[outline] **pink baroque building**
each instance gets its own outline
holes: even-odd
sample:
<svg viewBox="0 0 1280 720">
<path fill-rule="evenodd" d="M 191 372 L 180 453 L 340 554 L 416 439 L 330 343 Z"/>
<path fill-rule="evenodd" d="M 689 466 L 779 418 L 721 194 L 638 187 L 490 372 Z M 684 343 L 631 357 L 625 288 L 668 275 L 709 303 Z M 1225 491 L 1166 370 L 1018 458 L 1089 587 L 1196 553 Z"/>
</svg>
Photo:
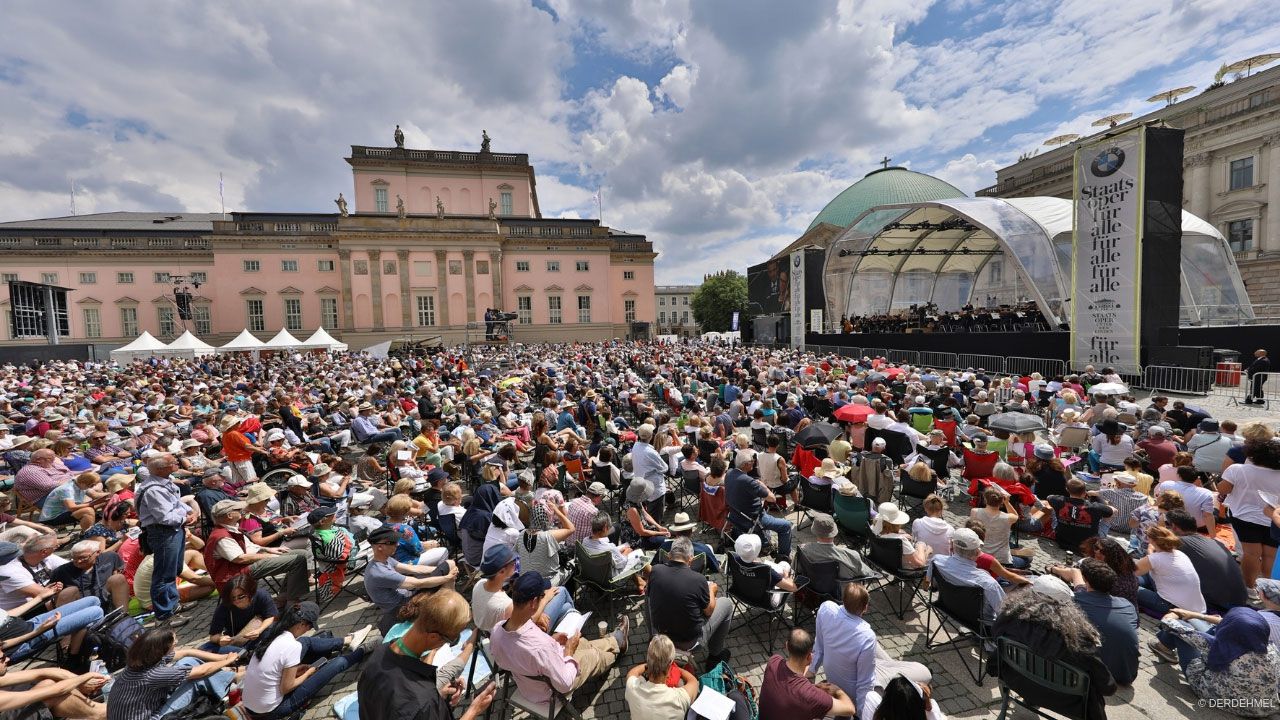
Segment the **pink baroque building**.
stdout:
<svg viewBox="0 0 1280 720">
<path fill-rule="evenodd" d="M 645 336 L 655 319 L 654 253 L 646 237 L 602 226 L 598 220 L 544 219 L 539 209 L 534 171 L 526 155 L 353 146 L 350 158 L 355 189 L 335 213 L 190 213 L 122 212 L 0 223 L 3 280 L 16 279 L 67 286 L 71 342 L 94 343 L 97 356 L 146 330 L 164 340 L 188 330 L 215 345 L 247 329 L 265 340 L 284 327 L 300 337 L 322 327 L 357 349 L 390 339 L 442 336 L 446 343 L 482 339 L 484 315 L 488 307 L 518 314 L 512 337 L 521 342 L 587 340 Z M 180 321 L 174 300 L 174 277 L 194 283 L 191 321 Z M 1 330 L 4 344 L 38 344 L 43 341 L 13 339 L 7 320 Z M 7 292 L 0 309 L 9 315 Z"/>
</svg>

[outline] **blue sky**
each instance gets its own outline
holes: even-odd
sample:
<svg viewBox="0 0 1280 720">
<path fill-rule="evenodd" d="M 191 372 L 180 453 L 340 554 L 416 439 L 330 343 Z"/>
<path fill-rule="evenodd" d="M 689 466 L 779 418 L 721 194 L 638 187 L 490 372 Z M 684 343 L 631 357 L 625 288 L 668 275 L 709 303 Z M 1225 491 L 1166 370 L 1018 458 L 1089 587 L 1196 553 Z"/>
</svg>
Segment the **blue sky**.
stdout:
<svg viewBox="0 0 1280 720">
<path fill-rule="evenodd" d="M 1219 64 L 1280 48 L 1280 20 L 1265 0 L 1128 0 L 1124 4 L 1082 0 L 801 0 L 469 0 L 465 2 L 355 1 L 191 4 L 122 0 L 108 13 L 89 2 L 14 5 L 0 30 L 0 221 L 67 214 L 72 180 L 80 212 L 127 210 L 217 211 L 219 173 L 223 173 L 229 210 L 330 211 L 337 191 L 349 191 L 350 171 L 342 159 L 350 144 L 389 144 L 391 128 L 399 122 L 411 147 L 470 148 L 487 128 L 497 150 L 529 153 L 538 167 L 540 203 L 546 215 L 593 216 L 592 193 L 602 188 L 604 222 L 655 240 L 660 283 L 694 282 L 707 272 L 757 263 L 800 234 L 827 201 L 890 155 L 896 164 L 941 176 L 969 193 L 994 182 L 995 170 L 1062 132 L 1087 132 L 1091 120 L 1113 112 L 1155 109 L 1144 98 L 1169 87 L 1209 84 Z"/>
</svg>

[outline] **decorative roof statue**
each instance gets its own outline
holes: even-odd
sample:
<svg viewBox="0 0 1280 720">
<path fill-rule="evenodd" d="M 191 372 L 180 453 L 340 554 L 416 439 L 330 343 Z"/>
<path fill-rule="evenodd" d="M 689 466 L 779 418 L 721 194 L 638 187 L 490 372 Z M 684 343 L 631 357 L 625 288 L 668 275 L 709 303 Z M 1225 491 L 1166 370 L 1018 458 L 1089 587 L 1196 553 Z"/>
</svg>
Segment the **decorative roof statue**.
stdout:
<svg viewBox="0 0 1280 720">
<path fill-rule="evenodd" d="M 497 205 L 491 196 L 489 200 L 488 205 L 489 214 L 488 215 L 489 219 L 496 219 L 496 211 Z"/>
<path fill-rule="evenodd" d="M 407 218 L 407 212 L 402 197 L 397 193 L 397 202 L 396 206 L 397 216 L 401 219 Z"/>
<path fill-rule="evenodd" d="M 402 149 L 404 148 L 404 134 L 397 123 L 394 133 L 394 141 L 397 148 Z"/>
<path fill-rule="evenodd" d="M 342 193 L 340 192 L 338 197 L 334 201 L 338 208 L 339 213 L 341 217 L 348 217 L 349 214 L 348 205 Z"/>
<path fill-rule="evenodd" d="M 436 203 L 437 219 L 443 219 L 445 210 L 444 211 L 444 206 L 439 196 L 436 196 Z"/>
<path fill-rule="evenodd" d="M 490 153 L 490 142 L 491 142 L 490 138 L 485 130 L 482 130 L 482 142 L 480 152 L 483 153 Z"/>
</svg>

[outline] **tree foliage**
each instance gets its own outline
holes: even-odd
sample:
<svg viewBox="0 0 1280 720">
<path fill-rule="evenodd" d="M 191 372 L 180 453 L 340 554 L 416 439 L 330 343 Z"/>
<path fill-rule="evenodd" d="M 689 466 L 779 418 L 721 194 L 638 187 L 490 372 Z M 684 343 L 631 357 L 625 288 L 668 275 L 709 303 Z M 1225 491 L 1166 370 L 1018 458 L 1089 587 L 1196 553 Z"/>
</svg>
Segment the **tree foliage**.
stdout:
<svg viewBox="0 0 1280 720">
<path fill-rule="evenodd" d="M 691 303 L 693 314 L 703 332 L 725 332 L 731 330 L 733 312 L 737 311 L 741 313 L 740 326 L 745 323 L 748 296 L 746 278 L 733 270 L 708 277 L 694 294 Z"/>
</svg>

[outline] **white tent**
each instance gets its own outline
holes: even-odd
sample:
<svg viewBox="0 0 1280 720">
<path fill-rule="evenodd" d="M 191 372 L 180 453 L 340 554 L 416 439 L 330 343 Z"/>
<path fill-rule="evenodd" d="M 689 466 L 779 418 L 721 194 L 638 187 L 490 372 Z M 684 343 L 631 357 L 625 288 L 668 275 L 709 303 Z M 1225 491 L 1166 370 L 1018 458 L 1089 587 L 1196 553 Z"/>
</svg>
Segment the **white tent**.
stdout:
<svg viewBox="0 0 1280 720">
<path fill-rule="evenodd" d="M 121 363 L 127 363 L 140 358 L 146 358 L 158 354 L 165 349 L 166 345 L 144 330 L 140 336 L 130 343 L 110 352 L 112 362 Z"/>
<path fill-rule="evenodd" d="M 305 347 L 312 348 L 322 348 L 329 351 L 345 351 L 349 348 L 347 344 L 336 340 L 323 328 L 319 328 L 306 340 L 301 344 Z"/>
<path fill-rule="evenodd" d="M 299 341 L 286 330 L 282 328 L 277 334 L 263 345 L 262 349 L 267 350 L 284 350 L 299 349 L 303 346 Z"/>
<path fill-rule="evenodd" d="M 201 340 L 187 330 L 163 349 L 156 354 L 193 358 L 212 354 L 215 352 L 215 348 Z"/>
<path fill-rule="evenodd" d="M 245 329 L 240 334 L 230 341 L 216 349 L 220 353 L 235 352 L 246 352 L 255 351 L 263 348 L 263 343 Z"/>
</svg>

